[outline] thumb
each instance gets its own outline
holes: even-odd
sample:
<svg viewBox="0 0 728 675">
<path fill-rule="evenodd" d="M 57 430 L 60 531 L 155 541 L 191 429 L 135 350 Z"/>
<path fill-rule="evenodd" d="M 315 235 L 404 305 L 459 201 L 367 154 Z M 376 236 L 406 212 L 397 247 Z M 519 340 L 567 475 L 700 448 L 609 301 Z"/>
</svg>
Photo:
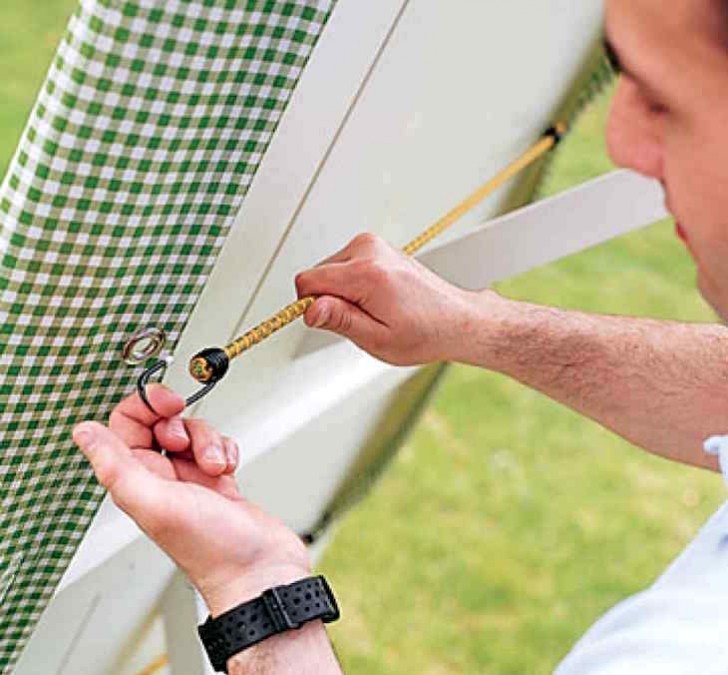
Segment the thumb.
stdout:
<svg viewBox="0 0 728 675">
<path fill-rule="evenodd" d="M 341 298 L 330 296 L 322 296 L 316 300 L 305 315 L 305 322 L 310 327 L 328 330 L 351 340 L 366 351 L 372 352 L 377 351 L 386 338 L 387 327 L 355 305 Z"/>
<path fill-rule="evenodd" d="M 162 497 L 160 493 L 164 482 L 153 475 L 134 457 L 130 449 L 122 440 L 106 427 L 96 422 L 85 422 L 76 426 L 73 432 L 73 439 L 90 462 L 98 480 L 110 493 L 116 504 L 136 520 L 152 507 L 154 502 Z"/>
</svg>

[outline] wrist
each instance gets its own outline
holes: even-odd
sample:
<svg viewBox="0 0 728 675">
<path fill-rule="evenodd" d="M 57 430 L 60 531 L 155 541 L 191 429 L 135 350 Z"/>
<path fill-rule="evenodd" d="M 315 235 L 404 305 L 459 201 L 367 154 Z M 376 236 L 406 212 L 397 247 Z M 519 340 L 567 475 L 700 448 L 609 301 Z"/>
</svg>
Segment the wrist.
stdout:
<svg viewBox="0 0 728 675">
<path fill-rule="evenodd" d="M 311 569 L 308 561 L 294 564 L 289 562 L 271 563 L 243 569 L 236 575 L 228 576 L 214 582 L 207 581 L 196 585 L 202 596 L 213 618 L 240 604 L 258 597 L 266 590 L 273 587 L 289 584 L 311 575 Z"/>
<path fill-rule="evenodd" d="M 456 329 L 448 348 L 448 353 L 445 360 L 478 366 L 493 370 L 498 370 L 498 345 L 502 345 L 507 338 L 508 327 L 515 303 L 490 290 L 476 292 L 466 292 L 466 299 L 455 323 Z"/>
<path fill-rule="evenodd" d="M 248 673 L 289 673 L 299 675 L 341 675 L 341 671 L 330 643 L 324 623 L 318 620 L 306 624 L 299 629 L 278 634 L 228 659 L 228 675 L 242 675 Z"/>
</svg>

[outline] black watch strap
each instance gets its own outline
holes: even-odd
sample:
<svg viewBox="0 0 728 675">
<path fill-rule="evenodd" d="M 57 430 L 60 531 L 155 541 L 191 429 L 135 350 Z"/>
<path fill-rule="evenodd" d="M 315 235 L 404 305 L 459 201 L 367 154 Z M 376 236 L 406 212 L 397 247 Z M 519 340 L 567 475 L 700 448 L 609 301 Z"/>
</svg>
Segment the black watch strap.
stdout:
<svg viewBox="0 0 728 675">
<path fill-rule="evenodd" d="M 257 598 L 239 605 L 215 618 L 210 617 L 197 629 L 214 670 L 227 673 L 227 662 L 229 658 L 243 650 L 275 634 L 300 627 L 307 622 L 320 619 L 327 623 L 339 619 L 339 610 L 331 589 L 323 576 L 304 578 L 289 585 L 275 587 L 267 590 Z"/>
</svg>

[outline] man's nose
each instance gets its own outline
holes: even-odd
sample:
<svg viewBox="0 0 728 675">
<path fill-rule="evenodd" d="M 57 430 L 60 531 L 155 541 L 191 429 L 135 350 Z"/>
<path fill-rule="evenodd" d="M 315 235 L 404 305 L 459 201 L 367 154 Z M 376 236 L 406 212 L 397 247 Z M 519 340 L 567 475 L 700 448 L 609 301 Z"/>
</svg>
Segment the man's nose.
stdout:
<svg viewBox="0 0 728 675">
<path fill-rule="evenodd" d="M 638 86 L 627 77 L 622 75 L 613 98 L 607 129 L 607 143 L 610 156 L 616 165 L 634 170 L 646 176 L 661 179 L 663 171 L 661 128 L 659 114 L 654 111 L 639 90 Z"/>
</svg>

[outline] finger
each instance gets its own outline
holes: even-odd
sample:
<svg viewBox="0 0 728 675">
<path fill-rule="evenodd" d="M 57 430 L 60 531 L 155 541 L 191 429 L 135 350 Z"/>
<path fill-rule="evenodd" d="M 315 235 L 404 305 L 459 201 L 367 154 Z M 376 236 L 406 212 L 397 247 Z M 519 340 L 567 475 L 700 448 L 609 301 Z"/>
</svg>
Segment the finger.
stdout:
<svg viewBox="0 0 728 675">
<path fill-rule="evenodd" d="M 140 398 L 138 393 L 128 396 L 116 406 L 110 417 L 109 424 L 110 429 L 130 447 L 151 447 L 153 438 L 151 428 L 159 419 L 176 416 L 184 410 L 185 402 L 182 397 L 160 384 L 150 384 L 147 389 L 147 395 L 153 408 L 158 414 L 151 411 Z"/>
<path fill-rule="evenodd" d="M 152 452 L 146 449 L 132 448 L 131 451 L 133 457 L 144 466 L 147 470 L 165 480 L 176 480 L 176 475 L 173 466 L 169 458 L 157 452 Z"/>
<path fill-rule="evenodd" d="M 333 265 L 342 264 L 350 261 L 350 257 L 345 252 L 346 248 L 336 254 L 319 262 L 315 266 L 296 275 L 295 280 L 295 285 L 298 299 L 313 293 L 307 290 L 311 284 L 311 279 L 317 279 L 319 273 L 322 268 L 326 268 Z"/>
<path fill-rule="evenodd" d="M 310 327 L 328 330 L 349 339 L 366 351 L 377 352 L 385 343 L 388 333 L 387 327 L 353 304 L 341 298 L 329 296 L 323 296 L 316 300 L 304 317 L 305 323 Z"/>
<path fill-rule="evenodd" d="M 85 422 L 76 426 L 73 433 L 73 439 L 90 462 L 98 480 L 109 492 L 117 505 L 143 526 L 153 520 L 155 511 L 164 500 L 164 487 L 170 484 L 160 479 L 150 472 L 136 459 L 127 445 L 109 429 L 95 422 Z"/>
<path fill-rule="evenodd" d="M 376 251 L 389 246 L 381 237 L 369 232 L 365 232 L 357 235 L 353 238 L 346 248 L 350 253 L 352 257 L 363 254 L 365 255 L 370 254 Z"/>
<path fill-rule="evenodd" d="M 315 267 L 319 267 L 328 264 L 332 264 L 337 263 L 346 262 L 350 260 L 352 256 L 351 244 L 349 244 L 332 255 L 318 262 Z"/>
<path fill-rule="evenodd" d="M 195 483 L 203 487 L 209 488 L 230 499 L 241 499 L 237 484 L 233 478 L 227 475 L 217 476 L 211 476 L 203 472 L 195 462 L 183 460 L 175 456 L 171 460 L 178 479 L 185 482 Z"/>
<path fill-rule="evenodd" d="M 137 393 L 127 397 L 117 406 L 117 410 L 124 415 L 149 426 L 161 418 L 169 418 L 182 412 L 185 407 L 185 401 L 183 397 L 161 384 L 155 383 L 147 386 L 147 396 L 151 405 L 155 412 L 149 409 L 141 399 Z"/>
<path fill-rule="evenodd" d="M 227 460 L 227 473 L 231 474 L 235 472 L 238 466 L 240 453 L 238 443 L 233 439 L 225 436 L 223 439 L 224 448 Z"/>
<path fill-rule="evenodd" d="M 190 439 L 183 420 L 179 415 L 171 418 L 165 418 L 160 420 L 153 425 L 154 435 L 161 448 L 173 452 L 182 452 L 188 450 L 190 446 Z"/>
<path fill-rule="evenodd" d="M 380 248 L 383 242 L 380 238 L 375 235 L 368 233 L 364 233 L 356 236 L 344 247 L 331 256 L 322 260 L 313 268 L 296 276 L 295 282 L 298 295 L 298 298 L 314 294 L 314 292 L 307 290 L 307 284 L 309 280 L 307 272 L 315 271 L 323 267 L 336 264 L 349 262 L 355 258 L 365 256 Z M 337 295 L 342 295 L 339 293 L 331 293 Z M 322 293 L 331 291 L 320 291 Z"/>
<path fill-rule="evenodd" d="M 337 296 L 356 304 L 361 304 L 375 286 L 381 279 L 377 278 L 373 265 L 359 259 L 346 262 L 323 265 L 301 273 L 296 277 L 297 289 L 300 296 L 312 296 L 328 295 Z"/>
<path fill-rule="evenodd" d="M 211 476 L 219 476 L 228 470 L 228 461 L 222 436 L 209 424 L 201 419 L 188 419 L 184 421 L 191 440 L 191 449 L 195 457 L 197 464 L 203 472 Z"/>
<path fill-rule="evenodd" d="M 370 233 L 361 233 L 356 236 L 345 246 L 329 257 L 319 262 L 316 266 L 321 266 L 326 264 L 346 262 L 363 253 L 369 253 L 379 247 L 382 241 L 379 237 Z"/>
</svg>

